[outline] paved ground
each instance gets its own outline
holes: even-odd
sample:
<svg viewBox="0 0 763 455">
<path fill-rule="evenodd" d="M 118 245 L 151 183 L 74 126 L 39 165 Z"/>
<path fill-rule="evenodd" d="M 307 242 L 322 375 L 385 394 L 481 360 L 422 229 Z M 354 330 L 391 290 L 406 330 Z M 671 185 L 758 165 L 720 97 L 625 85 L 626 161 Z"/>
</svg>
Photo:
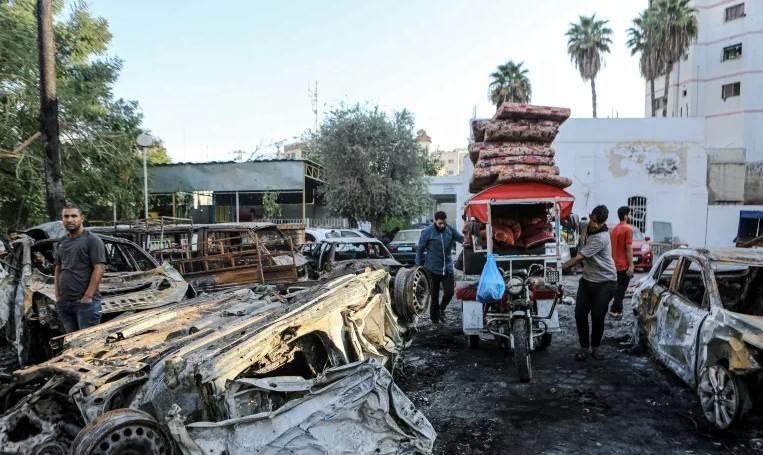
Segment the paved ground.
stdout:
<svg viewBox="0 0 763 455">
<path fill-rule="evenodd" d="M 438 454 L 552 454 L 574 453 L 597 454 L 660 454 L 763 453 L 763 418 L 759 415 L 753 416 L 740 427 L 723 435 L 715 434 L 704 425 L 695 393 L 686 387 L 679 379 L 648 356 L 639 356 L 625 352 L 619 342 L 631 332 L 632 316 L 622 321 L 608 321 L 603 349 L 608 359 L 601 361 L 590 359 L 583 363 L 575 362 L 573 355 L 578 345 L 572 307 L 566 306 L 559 309 L 563 333 L 556 335 L 548 351 L 533 355 L 535 377 L 531 383 L 523 384 L 518 381 L 511 359 L 495 343 L 482 343 L 479 350 L 469 349 L 460 330 L 460 304 L 454 301 L 448 309 L 448 323 L 436 329 L 424 320 L 421 332 L 405 355 L 402 367 L 396 374 L 398 383 L 439 432 L 434 452 Z M 574 292 L 577 283 L 572 280 L 567 288 Z"/>
</svg>

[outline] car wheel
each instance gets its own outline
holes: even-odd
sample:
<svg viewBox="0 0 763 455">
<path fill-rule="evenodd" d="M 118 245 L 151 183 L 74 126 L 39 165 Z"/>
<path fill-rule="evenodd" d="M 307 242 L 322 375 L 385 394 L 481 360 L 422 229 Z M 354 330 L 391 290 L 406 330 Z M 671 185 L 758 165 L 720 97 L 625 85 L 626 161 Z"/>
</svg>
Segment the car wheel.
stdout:
<svg viewBox="0 0 763 455">
<path fill-rule="evenodd" d="M 738 421 L 748 412 L 751 407 L 749 391 L 744 381 L 721 364 L 716 364 L 704 369 L 700 377 L 698 388 L 698 393 L 704 417 L 715 429 L 725 430 Z"/>
<path fill-rule="evenodd" d="M 177 453 L 175 443 L 167 430 L 162 426 L 150 415 L 141 411 L 126 408 L 107 412 L 94 420 L 79 433 L 72 444 L 71 453 L 79 455 L 123 455 L 152 454 L 173 455 Z"/>
</svg>

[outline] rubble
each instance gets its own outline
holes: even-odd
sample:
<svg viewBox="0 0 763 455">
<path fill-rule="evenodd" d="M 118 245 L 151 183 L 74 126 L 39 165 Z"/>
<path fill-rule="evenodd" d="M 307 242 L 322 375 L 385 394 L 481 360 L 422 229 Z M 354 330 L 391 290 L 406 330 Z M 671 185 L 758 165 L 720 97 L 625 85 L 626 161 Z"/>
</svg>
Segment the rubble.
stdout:
<svg viewBox="0 0 763 455">
<path fill-rule="evenodd" d="M 311 435 L 326 444 L 338 444 L 325 438 L 338 435 L 352 445 L 350 416 L 355 426 L 372 425 L 375 434 L 365 435 L 373 445 L 362 450 L 387 454 L 392 440 L 414 452 L 430 453 L 434 434 L 427 422 L 372 362 L 358 364 L 345 370 L 335 368 L 372 359 L 391 368 L 412 334 L 418 309 L 412 302 L 407 315 L 397 313 L 389 293 L 389 275 L 384 269 L 341 277 L 324 284 L 283 296 L 268 288 L 222 292 L 116 319 L 63 337 L 64 353 L 46 362 L 14 372 L 14 385 L 1 393 L 12 406 L 0 420 L 0 446 L 17 448 L 9 453 L 28 453 L 51 441 L 78 454 L 117 453 L 118 444 L 106 449 L 98 441 L 124 437 L 128 427 L 132 439 L 146 453 L 165 446 L 170 454 L 176 445 L 193 448 L 191 442 L 204 449 L 207 438 L 216 433 L 219 441 L 245 428 L 255 434 L 267 427 L 274 448 L 291 438 L 284 428 L 282 437 L 270 433 L 275 423 L 302 421 L 296 433 L 315 425 Z M 334 421 L 315 422 L 299 411 L 327 401 L 333 403 Z M 337 400 L 333 392 L 349 386 L 360 403 Z M 151 440 L 136 438 L 137 430 L 159 436 Z M 58 409 L 54 419 L 48 417 L 48 409 Z M 233 444 L 229 453 L 240 453 Z M 290 390 L 277 392 L 280 384 Z M 324 439 L 315 435 L 320 430 Z"/>
<path fill-rule="evenodd" d="M 62 332 L 56 310 L 53 271 L 55 239 L 35 239 L 27 235 L 23 235 L 13 243 L 13 252 L 8 262 L 10 273 L 0 281 L 0 327 L 15 349 L 22 365 L 49 358 L 53 352 L 48 341 Z M 100 285 L 102 311 L 105 320 L 118 314 L 155 308 L 181 301 L 189 291 L 189 286 L 176 270 L 168 264 L 159 264 L 133 243 L 127 240 L 98 234 L 106 247 L 107 255 L 106 271 Z"/>
</svg>

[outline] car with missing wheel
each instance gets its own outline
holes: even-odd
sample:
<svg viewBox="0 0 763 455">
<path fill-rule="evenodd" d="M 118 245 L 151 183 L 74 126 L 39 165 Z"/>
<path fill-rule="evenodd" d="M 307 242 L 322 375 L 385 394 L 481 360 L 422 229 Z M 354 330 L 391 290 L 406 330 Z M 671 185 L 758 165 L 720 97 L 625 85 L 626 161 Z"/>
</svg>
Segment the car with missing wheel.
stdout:
<svg viewBox="0 0 763 455">
<path fill-rule="evenodd" d="M 662 256 L 639 286 L 633 297 L 636 317 L 636 340 L 698 393 L 703 416 L 715 429 L 724 430 L 743 419 L 752 408 L 760 405 L 760 391 L 763 386 L 763 251 L 736 248 L 713 250 L 683 249 L 671 250 Z"/>
</svg>

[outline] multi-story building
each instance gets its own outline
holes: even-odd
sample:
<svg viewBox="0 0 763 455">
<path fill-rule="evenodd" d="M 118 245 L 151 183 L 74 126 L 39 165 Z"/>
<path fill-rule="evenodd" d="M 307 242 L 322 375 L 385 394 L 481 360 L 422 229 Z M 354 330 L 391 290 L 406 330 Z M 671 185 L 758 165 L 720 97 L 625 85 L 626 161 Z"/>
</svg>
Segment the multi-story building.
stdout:
<svg viewBox="0 0 763 455">
<path fill-rule="evenodd" d="M 670 79 L 667 101 L 662 96 L 664 92 L 664 78 L 658 78 L 655 82 L 656 95 L 655 104 L 656 115 L 660 117 L 665 101 L 667 105 L 667 115 L 673 117 L 701 117 L 706 122 L 704 143 L 708 156 L 709 204 L 763 204 L 763 0 L 694 0 L 691 4 L 697 11 L 699 37 L 682 61 L 674 66 Z M 648 117 L 651 113 L 649 87 L 647 83 L 645 110 Z"/>
</svg>

